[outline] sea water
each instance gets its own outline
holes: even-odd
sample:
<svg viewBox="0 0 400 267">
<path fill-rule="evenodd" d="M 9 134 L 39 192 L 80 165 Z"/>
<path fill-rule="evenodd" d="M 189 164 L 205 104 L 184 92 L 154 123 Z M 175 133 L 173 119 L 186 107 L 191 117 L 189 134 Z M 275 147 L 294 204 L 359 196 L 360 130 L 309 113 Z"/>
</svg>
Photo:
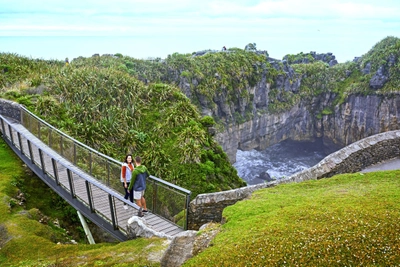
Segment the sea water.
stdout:
<svg viewBox="0 0 400 267">
<path fill-rule="evenodd" d="M 266 182 L 259 176 L 266 172 L 272 179 L 280 179 L 309 168 L 315 165 L 327 156 L 321 140 L 313 142 L 286 140 L 267 148 L 267 149 L 263 151 L 252 150 L 248 151 L 237 150 L 236 162 L 233 166 L 238 170 L 238 175 L 245 180 L 250 185 Z"/>
</svg>

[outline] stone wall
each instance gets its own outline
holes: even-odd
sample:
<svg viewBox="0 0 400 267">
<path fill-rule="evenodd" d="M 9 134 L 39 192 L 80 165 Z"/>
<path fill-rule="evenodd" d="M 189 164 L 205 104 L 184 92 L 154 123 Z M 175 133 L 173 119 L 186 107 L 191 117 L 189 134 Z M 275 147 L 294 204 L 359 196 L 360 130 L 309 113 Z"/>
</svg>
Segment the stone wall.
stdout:
<svg viewBox="0 0 400 267">
<path fill-rule="evenodd" d="M 287 178 L 267 183 L 255 185 L 227 191 L 207 194 L 200 194 L 190 203 L 189 212 L 188 229 L 197 230 L 204 224 L 211 222 L 223 222 L 222 212 L 224 208 L 248 197 L 256 190 L 263 188 L 275 186 L 280 183 L 299 182 L 330 177 L 337 174 L 357 172 L 377 163 L 394 158 L 400 157 L 400 130 L 396 130 L 377 134 L 358 141 L 340 150 L 329 155 L 316 165 L 306 170 L 297 173 Z"/>
<path fill-rule="evenodd" d="M 199 194 L 194 200 L 190 202 L 189 206 L 188 219 L 188 229 L 194 230 L 198 230 L 201 226 L 209 222 L 220 222 L 223 220 L 222 216 L 222 212 L 225 207 L 235 204 L 238 201 L 246 198 L 250 196 L 255 190 L 267 187 L 273 186 L 277 183 L 275 181 L 267 183 L 254 185 L 231 190 L 213 193 L 205 194 Z"/>
<path fill-rule="evenodd" d="M 2 99 L 0 99 L 0 113 L 1 115 L 9 117 L 18 121 L 22 120 L 21 119 L 21 115 L 20 104 L 8 100 Z"/>
</svg>

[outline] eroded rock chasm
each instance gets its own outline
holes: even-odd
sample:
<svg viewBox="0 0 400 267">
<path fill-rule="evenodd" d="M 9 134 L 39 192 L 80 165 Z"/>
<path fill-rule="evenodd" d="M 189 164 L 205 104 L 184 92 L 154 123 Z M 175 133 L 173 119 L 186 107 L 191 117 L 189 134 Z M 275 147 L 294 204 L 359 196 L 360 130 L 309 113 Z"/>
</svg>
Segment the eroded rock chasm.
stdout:
<svg viewBox="0 0 400 267">
<path fill-rule="evenodd" d="M 343 104 L 336 106 L 333 114 L 325 115 L 320 119 L 317 118 L 315 113 L 310 108 L 321 99 L 315 98 L 312 102 L 302 101 L 288 111 L 278 114 L 269 114 L 255 115 L 253 119 L 241 124 L 231 124 L 226 127 L 224 131 L 217 134 L 216 138 L 230 158 L 231 162 L 235 162 L 237 149 L 246 150 L 256 149 L 261 150 L 286 139 L 299 140 L 312 140 L 316 138 L 322 138 L 325 147 L 328 153 L 332 152 L 340 148 L 366 137 L 379 133 L 399 129 L 400 95 L 398 94 L 394 96 L 374 95 L 363 96 L 351 95 Z M 329 105 L 330 95 L 324 95 L 319 98 L 329 99 L 326 104 Z"/>
<path fill-rule="evenodd" d="M 376 134 L 400 128 L 400 94 L 397 89 L 389 93 L 379 91 L 390 79 L 390 71 L 383 73 L 382 69 L 388 70 L 398 62 L 398 57 L 391 54 L 386 64 L 377 66 L 371 70 L 371 63 L 362 65 L 360 58 L 356 58 L 350 63 L 355 65 L 352 70 L 347 70 L 337 83 L 344 82 L 355 72 L 362 79 L 368 79 L 366 93 L 345 93 L 344 97 L 333 91 L 326 88 L 327 80 L 333 79 L 328 72 L 320 74 L 320 81 L 317 80 L 314 90 L 322 90 L 317 94 L 303 96 L 301 92 L 304 80 L 309 74 L 296 72 L 287 60 L 280 61 L 267 57 L 268 64 L 280 73 L 271 79 L 271 69 L 264 69 L 259 81 L 255 85 L 237 90 L 236 97 L 232 97 L 226 88 L 219 88 L 217 93 L 213 97 L 213 101 L 198 92 L 196 88 L 200 81 L 180 76 L 179 87 L 190 98 L 199 104 L 202 114 L 211 116 L 223 122 L 224 127 L 216 132 L 215 137 L 229 157 L 231 163 L 235 163 L 237 150 L 263 150 L 286 139 L 301 141 L 311 141 L 317 138 L 322 138 L 326 152 L 330 153 L 361 139 Z M 275 101 L 285 102 L 285 96 L 288 92 L 293 95 L 298 95 L 299 99 L 295 104 L 283 111 L 275 112 L 269 112 L 269 105 Z M 333 54 L 318 54 L 314 52 L 310 54 L 316 59 L 324 61 L 327 69 L 334 67 L 337 63 Z M 293 63 L 308 64 L 308 60 Z M 238 115 L 247 119 L 238 120 Z M 341 96 L 344 101 L 337 101 Z M 215 73 L 217 80 L 220 74 Z M 270 96 L 273 90 L 275 95 Z M 330 110 L 324 114 L 325 109 Z"/>
</svg>

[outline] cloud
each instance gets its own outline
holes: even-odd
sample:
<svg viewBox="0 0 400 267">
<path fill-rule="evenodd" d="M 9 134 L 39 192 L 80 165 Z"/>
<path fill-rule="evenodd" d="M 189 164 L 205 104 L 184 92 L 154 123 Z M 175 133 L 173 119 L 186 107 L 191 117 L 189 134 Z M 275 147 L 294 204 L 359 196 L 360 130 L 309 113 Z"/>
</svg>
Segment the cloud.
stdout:
<svg viewBox="0 0 400 267">
<path fill-rule="evenodd" d="M 398 14 L 400 14 L 399 4 L 393 5 L 393 1 L 384 0 L 380 1 L 346 1 L 342 0 L 330 1 L 309 0 L 305 1 L 292 0 L 270 1 L 214 1 L 206 0 L 201 2 L 193 1 L 130 0 L 100 1 L 89 0 L 85 1 L 72 0 L 68 1 L 55 1 L 47 0 L 41 1 L 40 5 L 33 1 L 21 0 L 8 1 L 0 0 L 2 5 L 0 20 L 0 35 L 37 34 L 53 34 L 58 35 L 81 34 L 94 35 L 98 34 L 113 35 L 139 32 L 138 26 L 157 33 L 160 28 L 175 31 L 179 28 L 186 30 L 190 25 L 195 30 L 201 30 L 208 26 L 210 31 L 220 28 L 249 26 L 249 30 L 263 26 L 274 27 L 279 27 L 283 25 L 274 23 L 292 21 L 295 29 L 298 23 L 303 24 L 307 21 L 313 22 L 320 20 L 319 24 L 336 23 L 338 19 L 352 21 L 377 19 L 398 21 Z M 315 23 L 308 26 L 315 27 Z"/>
<path fill-rule="evenodd" d="M 0 36 L 89 36 L 134 37 L 136 46 L 145 47 L 154 42 L 158 53 L 166 53 L 225 46 L 243 47 L 250 42 L 256 42 L 258 48 L 274 51 L 280 57 L 287 53 L 297 53 L 301 51 L 321 50 L 335 52 L 335 48 L 340 48 L 342 54 L 341 59 L 349 59 L 353 55 L 360 55 L 354 51 L 361 46 L 366 49 L 388 35 L 396 36 L 400 35 L 400 3 L 396 0 L 329 0 L 325 1 L 315 0 L 231 0 L 205 0 L 201 1 L 187 0 L 166 1 L 162 0 L 71 0 L 67 1 L 55 0 L 43 0 L 39 3 L 29 0 L 0 0 Z M 168 47 L 168 52 L 163 47 Z"/>
</svg>

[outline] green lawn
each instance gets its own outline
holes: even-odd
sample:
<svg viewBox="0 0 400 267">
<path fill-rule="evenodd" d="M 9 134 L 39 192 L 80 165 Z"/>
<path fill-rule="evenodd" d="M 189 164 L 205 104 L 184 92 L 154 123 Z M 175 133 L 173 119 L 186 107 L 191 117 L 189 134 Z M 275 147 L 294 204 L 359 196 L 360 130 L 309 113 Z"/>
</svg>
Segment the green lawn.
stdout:
<svg viewBox="0 0 400 267">
<path fill-rule="evenodd" d="M 362 174 L 358 173 L 341 175 L 328 179 L 298 183 L 285 184 L 255 192 L 249 200 L 242 201 L 225 209 L 223 214 L 227 221 L 220 232 L 207 250 L 187 262 L 184 266 L 400 266 L 400 170 Z"/>
</svg>

